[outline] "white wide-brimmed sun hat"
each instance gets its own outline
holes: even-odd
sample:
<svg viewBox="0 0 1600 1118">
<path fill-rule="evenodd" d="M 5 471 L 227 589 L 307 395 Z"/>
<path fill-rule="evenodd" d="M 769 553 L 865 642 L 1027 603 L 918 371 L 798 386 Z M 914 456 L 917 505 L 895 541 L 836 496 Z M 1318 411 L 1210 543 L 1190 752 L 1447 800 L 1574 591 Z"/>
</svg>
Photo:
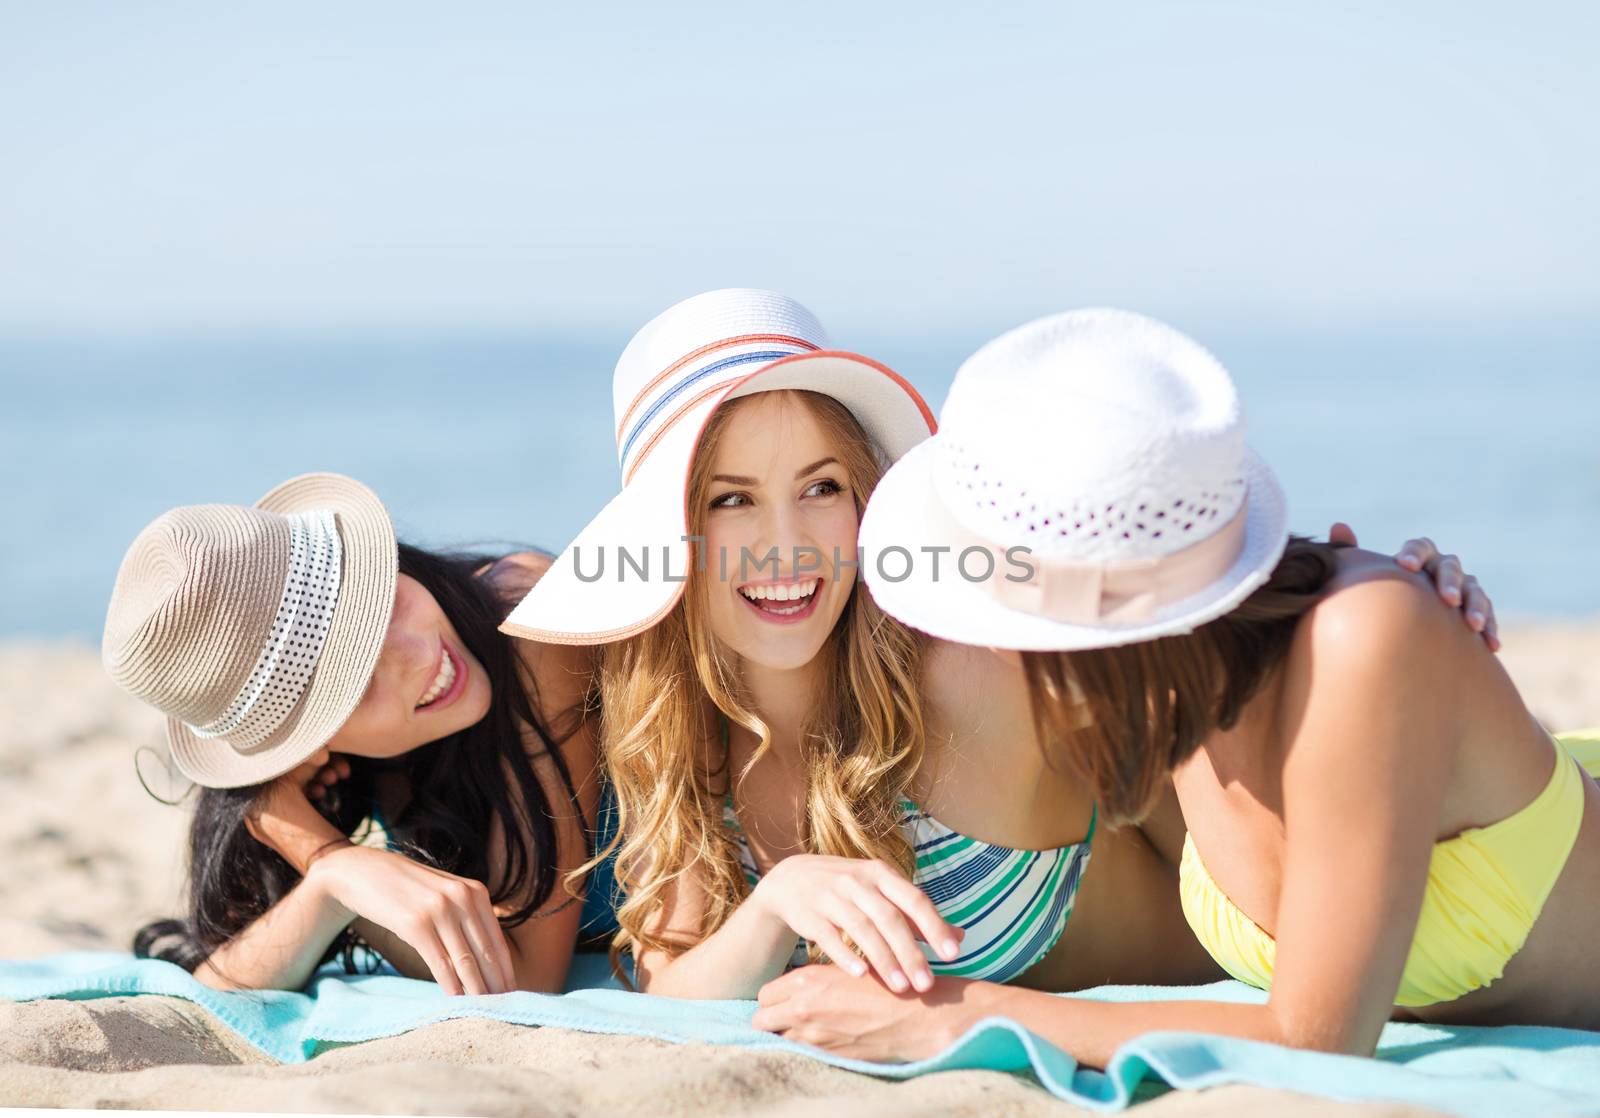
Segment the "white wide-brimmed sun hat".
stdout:
<svg viewBox="0 0 1600 1118">
<path fill-rule="evenodd" d="M 1163 323 L 1122 310 L 1071 311 L 1028 323 L 989 342 L 962 365 L 940 415 L 940 430 L 889 469 L 870 499 L 860 530 L 863 576 L 879 606 L 904 623 L 942 639 L 1016 650 L 1067 650 L 1119 646 L 1187 632 L 1234 609 L 1269 578 L 1287 543 L 1287 512 L 1283 492 L 1269 469 L 1247 446 L 1240 402 L 1230 375 L 1206 349 Z"/>
<path fill-rule="evenodd" d="M 399 558 L 392 524 L 384 505 L 367 486 L 338 474 L 310 474 L 283 482 L 253 506 L 211 505 L 180 507 L 165 513 L 140 532 L 122 561 L 109 605 L 102 643 L 103 664 L 118 686 L 165 714 L 170 757 L 187 779 L 216 789 L 268 782 L 305 762 L 330 740 L 360 703 L 381 653 L 394 603 Z"/>
<path fill-rule="evenodd" d="M 500 627 L 510 635 L 554 643 L 597 644 L 624 639 L 651 628 L 678 603 L 691 562 L 686 493 L 692 458 L 708 418 L 725 401 L 763 391 L 808 390 L 832 397 L 847 407 L 888 462 L 894 460 L 933 432 L 933 412 L 907 381 L 870 357 L 831 349 L 817 317 L 798 302 L 774 292 L 755 289 L 724 289 L 701 294 L 674 305 L 644 326 L 630 341 L 616 365 L 613 382 L 617 448 L 623 488 L 581 532 Z"/>
</svg>

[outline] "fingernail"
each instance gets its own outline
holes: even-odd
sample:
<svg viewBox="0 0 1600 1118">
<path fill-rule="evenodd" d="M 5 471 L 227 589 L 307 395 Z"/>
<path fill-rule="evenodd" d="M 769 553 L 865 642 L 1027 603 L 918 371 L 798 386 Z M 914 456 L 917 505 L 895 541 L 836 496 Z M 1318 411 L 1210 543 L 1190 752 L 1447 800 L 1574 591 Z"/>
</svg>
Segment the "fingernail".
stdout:
<svg viewBox="0 0 1600 1118">
<path fill-rule="evenodd" d="M 932 988 L 934 981 L 931 971 L 925 970 L 917 972 L 915 985 L 918 991 L 925 992 Z"/>
<path fill-rule="evenodd" d="M 889 985 L 892 990 L 897 993 L 904 992 L 908 985 L 907 979 L 902 973 L 895 971 L 890 974 L 888 980 Z"/>
<path fill-rule="evenodd" d="M 1484 614 L 1480 611 L 1475 609 L 1468 612 L 1468 620 L 1475 629 L 1481 629 L 1485 623 L 1486 619 Z"/>
<path fill-rule="evenodd" d="M 959 946 L 956 940 L 952 939 L 947 939 L 942 944 L 940 949 L 942 954 L 947 961 L 955 958 L 959 951 Z"/>
<path fill-rule="evenodd" d="M 848 963 L 846 968 L 850 974 L 856 977 L 861 977 L 865 975 L 867 968 L 865 964 L 859 961 L 852 961 Z"/>
</svg>

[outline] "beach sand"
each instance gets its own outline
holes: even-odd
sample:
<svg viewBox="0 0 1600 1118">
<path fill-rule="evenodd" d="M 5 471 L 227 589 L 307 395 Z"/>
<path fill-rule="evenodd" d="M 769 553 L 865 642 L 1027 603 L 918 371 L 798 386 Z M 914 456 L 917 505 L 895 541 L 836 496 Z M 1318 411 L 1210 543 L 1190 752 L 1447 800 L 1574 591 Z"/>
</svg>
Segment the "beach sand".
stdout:
<svg viewBox="0 0 1600 1118">
<path fill-rule="evenodd" d="M 332 1050 L 301 1066 L 277 1067 L 190 1004 L 166 997 L 0 1004 L 0 1105 L 487 1115 L 861 1114 L 1034 1115 L 1086 1113 L 1055 1100 L 1028 1079 L 989 1072 L 945 1072 L 906 1083 L 888 1083 L 823 1066 L 801 1057 L 469 1021 L 443 1023 L 398 1037 Z M 150 918 L 177 913 L 185 816 L 150 800 L 134 777 L 133 750 L 159 741 L 159 719 L 108 683 L 92 648 L 74 643 L 0 642 L 0 956 L 17 959 L 71 950 L 127 950 L 134 930 Z M 1513 626 L 1502 657 L 1534 710 L 1553 729 L 1600 725 L 1600 621 Z M 1233 1087 L 1164 1096 L 1138 1109 L 1150 1118 L 1421 1115 L 1414 1107 L 1339 1104 L 1281 1092 Z"/>
</svg>

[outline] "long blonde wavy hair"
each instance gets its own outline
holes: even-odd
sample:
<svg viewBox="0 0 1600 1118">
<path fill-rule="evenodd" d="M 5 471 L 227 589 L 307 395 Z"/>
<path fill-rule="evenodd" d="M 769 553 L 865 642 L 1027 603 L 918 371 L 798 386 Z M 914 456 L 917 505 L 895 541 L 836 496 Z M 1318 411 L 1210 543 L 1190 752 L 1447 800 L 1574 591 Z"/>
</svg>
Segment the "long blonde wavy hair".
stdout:
<svg viewBox="0 0 1600 1118">
<path fill-rule="evenodd" d="M 618 806 L 618 838 L 598 858 L 616 850 L 618 879 L 624 891 L 612 953 L 614 964 L 623 952 L 646 950 L 681 952 L 719 928 L 749 893 L 715 782 L 729 764 L 706 717 L 706 697 L 730 721 L 757 735 L 759 748 L 740 774 L 728 774 L 735 784 L 772 745 L 769 727 L 744 701 L 736 664 L 708 627 L 710 579 L 691 569 L 683 596 L 668 616 L 644 633 L 603 648 L 599 676 L 602 748 Z M 807 784 L 802 838 L 807 852 L 885 860 L 911 874 L 914 855 L 897 826 L 898 809 L 924 756 L 924 726 L 918 693 L 923 639 L 883 612 L 863 589 L 857 587 L 819 654 L 824 669 L 814 714 L 802 737 Z M 850 411 L 830 396 L 796 390 L 790 394 L 816 419 L 849 477 L 858 517 L 885 468 L 876 450 Z M 748 397 L 719 407 L 707 424 L 691 468 L 688 495 L 690 533 L 703 536 L 712 466 L 728 423 Z M 709 898 L 697 939 L 686 941 L 653 935 L 646 930 L 665 905 L 667 890 L 691 873 Z"/>
</svg>

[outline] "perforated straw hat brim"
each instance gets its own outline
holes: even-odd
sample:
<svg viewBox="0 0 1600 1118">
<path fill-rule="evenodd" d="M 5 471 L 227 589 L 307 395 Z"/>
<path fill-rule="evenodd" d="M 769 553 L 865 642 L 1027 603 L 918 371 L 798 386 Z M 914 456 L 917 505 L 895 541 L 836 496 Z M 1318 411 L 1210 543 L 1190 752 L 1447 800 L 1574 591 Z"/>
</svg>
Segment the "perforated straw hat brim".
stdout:
<svg viewBox="0 0 1600 1118">
<path fill-rule="evenodd" d="M 649 629 L 667 615 L 680 598 L 691 559 L 686 501 L 690 467 L 704 427 L 715 409 L 727 400 L 764 391 L 807 390 L 830 396 L 848 408 L 889 462 L 898 458 L 936 429 L 933 414 L 916 390 L 901 376 L 870 358 L 844 351 L 825 350 L 782 358 L 728 384 L 725 390 L 695 405 L 661 436 L 618 495 L 586 526 L 500 627 L 503 633 L 538 641 L 588 645 L 622 640 Z M 619 571 L 619 554 L 624 551 L 649 565 L 642 576 L 631 566 Z"/>
<path fill-rule="evenodd" d="M 375 492 L 353 479 L 335 474 L 307 474 L 282 483 L 256 502 L 256 508 L 284 514 L 323 509 L 334 511 L 342 547 L 339 595 L 317 664 L 304 695 L 269 739 L 250 753 L 237 752 L 221 740 L 202 740 L 177 718 L 167 718 L 167 736 L 172 759 L 183 774 L 200 785 L 216 788 L 241 787 L 269 781 L 299 766 L 329 742 L 359 704 L 373 674 L 386 637 L 394 602 L 397 574 L 397 547 L 391 519 Z"/>
<path fill-rule="evenodd" d="M 1066 651 L 1120 646 L 1188 632 L 1235 609 L 1269 578 L 1283 552 L 1289 531 L 1285 496 L 1271 470 L 1251 452 L 1246 456 L 1245 539 L 1241 552 L 1224 575 L 1196 594 L 1161 608 L 1145 621 L 1126 626 L 1073 624 L 1010 608 L 996 600 L 980 584 L 964 579 L 955 565 L 966 542 L 949 533 L 949 519 L 940 509 L 931 471 L 940 451 L 936 435 L 905 455 L 886 472 L 869 501 L 859 530 L 863 576 L 878 605 L 901 622 L 935 637 L 963 644 L 1021 651 Z M 912 561 L 882 553 L 896 547 L 908 550 Z M 946 548 L 934 565 L 923 548 Z M 985 566 L 975 558 L 969 563 L 972 575 L 982 574 Z M 999 562 L 992 577 L 1004 578 L 1008 567 Z"/>
</svg>

